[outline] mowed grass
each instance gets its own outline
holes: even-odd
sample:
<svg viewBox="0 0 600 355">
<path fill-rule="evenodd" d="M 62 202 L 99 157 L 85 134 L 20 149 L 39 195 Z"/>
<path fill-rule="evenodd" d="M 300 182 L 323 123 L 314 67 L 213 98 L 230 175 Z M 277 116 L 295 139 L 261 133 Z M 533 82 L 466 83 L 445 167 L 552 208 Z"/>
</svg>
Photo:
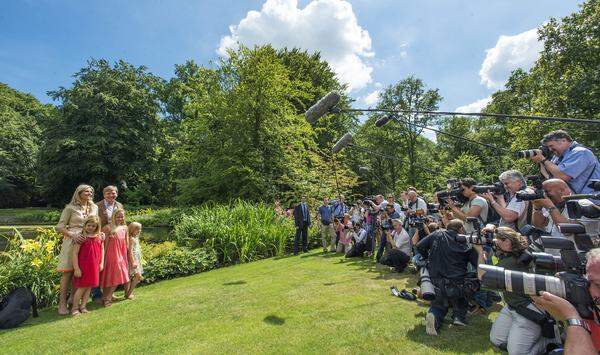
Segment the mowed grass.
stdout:
<svg viewBox="0 0 600 355">
<path fill-rule="evenodd" d="M 17 329 L 0 331 L 1 353 L 102 353 L 244 353 L 397 353 L 420 354 L 445 353 L 494 353 L 488 339 L 491 320 L 484 316 L 471 317 L 469 327 L 461 328 L 445 324 L 439 337 L 426 336 L 423 320 L 427 306 L 390 296 L 389 286 L 393 284 L 400 288 L 412 288 L 415 284 L 415 278 L 409 273 L 393 273 L 369 260 L 345 259 L 340 255 L 329 254 L 325 256 L 317 250 L 304 255 L 276 258 L 220 269 L 192 276 L 162 282 L 139 288 L 136 292 L 137 300 L 116 302 L 111 308 L 96 308 L 90 305 L 91 313 L 75 317 L 59 317 L 54 309 L 44 310 L 38 319 L 32 318 Z"/>
</svg>

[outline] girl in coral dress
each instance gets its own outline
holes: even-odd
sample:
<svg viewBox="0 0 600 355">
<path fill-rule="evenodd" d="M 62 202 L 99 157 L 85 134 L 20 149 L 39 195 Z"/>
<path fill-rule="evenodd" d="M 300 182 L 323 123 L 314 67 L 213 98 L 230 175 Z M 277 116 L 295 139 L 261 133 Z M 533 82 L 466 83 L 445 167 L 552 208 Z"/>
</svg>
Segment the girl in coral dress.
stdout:
<svg viewBox="0 0 600 355">
<path fill-rule="evenodd" d="M 103 289 L 103 302 L 105 307 L 112 306 L 113 294 L 118 286 L 129 282 L 128 262 L 134 267 L 137 267 L 137 263 L 131 256 L 129 249 L 129 239 L 127 227 L 125 223 L 125 210 L 119 209 L 113 213 L 110 226 L 106 230 L 108 237 L 106 237 L 104 244 L 105 255 L 104 266 L 100 279 L 100 285 Z"/>
<path fill-rule="evenodd" d="M 74 271 L 73 286 L 76 290 L 74 294 L 71 315 L 77 315 L 88 312 L 86 307 L 91 289 L 99 285 L 99 275 L 103 268 L 104 251 L 103 248 L 99 216 L 90 216 L 85 219 L 82 234 L 85 239 L 81 244 L 74 244 L 72 252 L 72 260 Z"/>
</svg>

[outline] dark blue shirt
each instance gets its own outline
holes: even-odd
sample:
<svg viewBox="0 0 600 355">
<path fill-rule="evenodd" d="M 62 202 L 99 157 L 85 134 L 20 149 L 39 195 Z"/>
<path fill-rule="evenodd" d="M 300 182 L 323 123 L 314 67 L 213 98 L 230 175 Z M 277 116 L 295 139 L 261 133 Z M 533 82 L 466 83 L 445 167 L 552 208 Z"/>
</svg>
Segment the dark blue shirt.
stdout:
<svg viewBox="0 0 600 355">
<path fill-rule="evenodd" d="M 328 225 L 332 222 L 333 218 L 333 213 L 331 207 L 328 205 L 323 205 L 319 207 L 318 211 L 321 220 L 324 225 Z"/>
</svg>

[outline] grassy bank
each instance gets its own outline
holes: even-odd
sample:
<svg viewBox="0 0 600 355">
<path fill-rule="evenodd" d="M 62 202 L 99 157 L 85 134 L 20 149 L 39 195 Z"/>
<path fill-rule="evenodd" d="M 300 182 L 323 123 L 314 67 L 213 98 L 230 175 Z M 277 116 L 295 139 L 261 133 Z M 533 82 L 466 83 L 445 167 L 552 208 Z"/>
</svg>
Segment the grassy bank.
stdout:
<svg viewBox="0 0 600 355">
<path fill-rule="evenodd" d="M 415 281 L 411 275 L 390 273 L 384 268 L 377 267 L 370 261 L 344 259 L 337 255 L 322 256 L 318 251 L 296 257 L 271 258 L 267 260 L 224 268 L 192 276 L 156 283 L 137 290 L 137 300 L 118 302 L 110 308 L 95 309 L 89 314 L 74 318 L 57 316 L 55 310 L 43 311 L 39 319 L 31 319 L 21 328 L 0 332 L 0 342 L 5 353 L 71 353 L 91 352 L 128 353 L 132 352 L 237 353 L 408 353 L 412 354 L 453 353 L 493 353 L 487 337 L 491 323 L 487 317 L 471 318 L 469 327 L 458 328 L 445 325 L 439 337 L 426 337 L 422 319 L 426 311 L 425 307 L 389 295 L 389 286 L 412 287 Z"/>
</svg>

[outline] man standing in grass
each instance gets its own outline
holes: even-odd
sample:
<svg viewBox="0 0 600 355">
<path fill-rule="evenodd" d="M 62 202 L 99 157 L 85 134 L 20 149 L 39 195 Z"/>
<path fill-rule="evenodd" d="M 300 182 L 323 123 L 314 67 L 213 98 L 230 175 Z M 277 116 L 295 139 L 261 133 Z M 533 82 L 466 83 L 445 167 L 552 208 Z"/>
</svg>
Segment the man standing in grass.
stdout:
<svg viewBox="0 0 600 355">
<path fill-rule="evenodd" d="M 324 196 L 323 201 L 323 205 L 319 207 L 318 212 L 319 219 L 320 223 L 320 231 L 322 240 L 323 250 L 324 253 L 327 252 L 327 247 L 328 241 L 330 244 L 330 251 L 333 252 L 336 250 L 335 242 L 336 240 L 336 236 L 335 231 L 333 225 L 333 212 L 331 207 L 329 204 L 329 198 Z"/>
<path fill-rule="evenodd" d="M 300 239 L 302 240 L 302 251 L 307 253 L 308 241 L 308 229 L 311 223 L 309 208 L 306 201 L 306 197 L 304 194 L 301 198 L 301 203 L 297 205 L 294 209 L 294 218 L 296 229 L 296 233 L 294 243 L 294 255 L 298 254 Z"/>
<path fill-rule="evenodd" d="M 103 188 L 103 197 L 105 198 L 97 203 L 98 209 L 98 214 L 102 227 L 107 226 L 112 217 L 113 212 L 124 208 L 122 204 L 116 201 L 118 194 L 118 190 L 116 186 L 110 185 Z M 102 292 L 100 288 L 93 288 L 91 293 L 93 301 L 101 301 L 102 296 Z"/>
</svg>

